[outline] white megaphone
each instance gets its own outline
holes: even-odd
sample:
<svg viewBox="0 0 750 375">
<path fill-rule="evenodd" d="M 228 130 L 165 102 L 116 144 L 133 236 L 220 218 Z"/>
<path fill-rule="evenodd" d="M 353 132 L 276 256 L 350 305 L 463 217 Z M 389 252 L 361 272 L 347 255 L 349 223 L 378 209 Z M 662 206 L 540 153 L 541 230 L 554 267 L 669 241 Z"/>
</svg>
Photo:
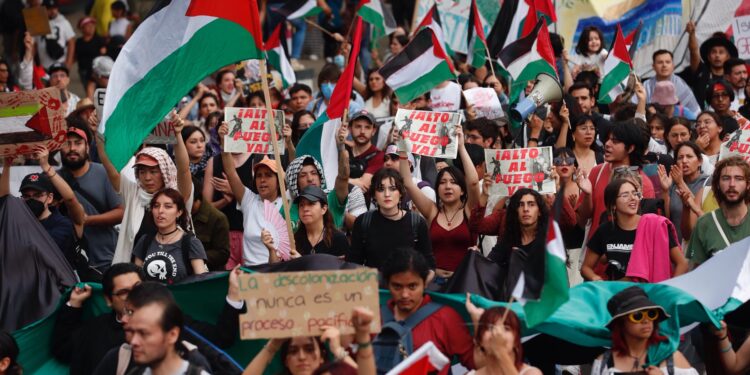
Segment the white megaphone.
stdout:
<svg viewBox="0 0 750 375">
<path fill-rule="evenodd" d="M 534 86 L 530 94 L 525 98 L 513 106 L 510 110 L 511 119 L 517 122 L 521 122 L 525 119 L 539 107 L 547 103 L 559 101 L 563 98 L 563 90 L 560 84 L 556 78 L 546 73 L 539 73 L 536 77 Z"/>
</svg>

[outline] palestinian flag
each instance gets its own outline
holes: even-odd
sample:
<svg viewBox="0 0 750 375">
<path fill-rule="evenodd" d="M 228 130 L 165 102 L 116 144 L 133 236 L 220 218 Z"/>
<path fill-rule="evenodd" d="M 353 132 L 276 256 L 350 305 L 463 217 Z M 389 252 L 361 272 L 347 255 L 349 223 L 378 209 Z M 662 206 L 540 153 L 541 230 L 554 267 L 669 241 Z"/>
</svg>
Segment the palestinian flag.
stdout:
<svg viewBox="0 0 750 375">
<path fill-rule="evenodd" d="M 335 181 L 338 173 L 338 152 L 335 140 L 345 109 L 349 107 L 349 102 L 351 97 L 354 72 L 361 45 L 362 23 L 363 19 L 357 16 L 352 41 L 352 47 L 346 68 L 337 82 L 326 110 L 305 133 L 298 143 L 296 151 L 296 155 L 311 155 L 322 164 L 325 177 L 327 181 Z"/>
<path fill-rule="evenodd" d="M 393 15 L 383 5 L 381 0 L 361 0 L 359 4 L 357 13 L 363 20 L 371 25 L 371 42 L 373 43 L 380 38 L 388 35 L 394 31 L 397 26 Z"/>
<path fill-rule="evenodd" d="M 503 68 L 508 72 L 513 79 L 511 87 L 511 101 L 515 101 L 519 97 L 520 93 L 527 82 L 535 79 L 538 73 L 544 72 L 556 77 L 555 64 L 555 59 L 546 25 L 543 20 L 539 20 L 530 34 L 512 43 L 502 50 L 498 57 L 498 61 Z"/>
<path fill-rule="evenodd" d="M 387 85 L 392 88 L 401 102 L 406 103 L 433 88 L 443 81 L 455 79 L 454 70 L 450 59 L 442 48 L 432 28 L 425 28 L 418 32 L 409 44 L 405 47 L 403 51 L 386 63 L 379 71 L 385 80 Z"/>
<path fill-rule="evenodd" d="M 283 47 L 281 43 L 280 35 L 283 27 L 285 29 L 285 23 L 281 22 L 276 27 L 271 35 L 265 43 L 265 49 L 267 53 L 268 63 L 270 64 L 281 73 L 284 88 L 287 88 L 296 82 L 296 77 L 293 69 L 290 64 Z"/>
<path fill-rule="evenodd" d="M 486 54 L 487 48 L 481 16 L 477 9 L 476 0 L 472 0 L 469 18 L 469 24 L 467 36 L 468 45 L 467 58 L 467 63 L 475 68 L 478 68 L 485 65 L 486 59 Z"/>
<path fill-rule="evenodd" d="M 115 167 L 119 169 L 126 164 L 143 140 L 185 94 L 191 90 L 200 80 L 222 67 L 242 60 L 262 58 L 262 40 L 256 0 L 229 0 L 218 2 L 211 0 L 161 0 L 143 21 L 122 49 L 112 69 L 103 110 L 101 130 L 110 141 L 106 144 L 107 153 Z M 211 53 L 206 52 L 209 45 Z"/>
<path fill-rule="evenodd" d="M 454 54 L 447 42 L 446 42 L 444 30 L 441 22 L 437 4 L 434 4 L 432 8 L 428 12 L 416 28 L 417 32 L 423 28 L 430 28 L 434 33 L 440 45 L 445 53 L 449 56 L 453 56 Z"/>
<path fill-rule="evenodd" d="M 643 25 L 643 21 L 640 21 L 638 25 L 631 33 L 624 37 L 624 41 L 627 49 L 628 49 L 631 60 L 632 60 L 634 56 L 638 46 L 638 41 L 640 37 L 640 33 Z"/>
<path fill-rule="evenodd" d="M 489 50 L 491 56 L 495 56 L 506 47 L 520 38 L 525 36 L 533 31 L 540 17 L 545 20 L 546 25 L 556 22 L 556 14 L 554 8 L 550 0 L 505 0 L 502 5 L 497 19 L 487 38 L 487 43 Z"/>
<path fill-rule="evenodd" d="M 423 375 L 428 374 L 442 370 L 450 361 L 434 344 L 432 341 L 428 341 L 406 358 L 400 363 L 385 375 Z"/>
<path fill-rule="evenodd" d="M 621 28 L 618 24 L 614 43 L 610 52 L 605 61 L 601 84 L 599 92 L 599 96 L 597 100 L 601 103 L 606 104 L 612 103 L 620 93 L 624 92 L 624 88 L 627 84 L 628 77 L 632 69 L 632 62 L 624 40 Z"/>
<path fill-rule="evenodd" d="M 318 15 L 322 10 L 317 4 L 315 0 L 287 0 L 282 7 L 277 10 L 276 12 L 285 16 L 288 20 L 292 20 L 301 18 L 305 18 Z"/>
</svg>

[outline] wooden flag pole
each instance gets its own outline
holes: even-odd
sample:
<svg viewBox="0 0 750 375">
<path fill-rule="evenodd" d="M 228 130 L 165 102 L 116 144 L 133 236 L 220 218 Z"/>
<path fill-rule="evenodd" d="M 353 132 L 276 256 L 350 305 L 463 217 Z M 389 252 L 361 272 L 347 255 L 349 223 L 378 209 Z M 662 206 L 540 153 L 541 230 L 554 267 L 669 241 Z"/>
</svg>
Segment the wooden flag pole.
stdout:
<svg viewBox="0 0 750 375">
<path fill-rule="evenodd" d="M 511 306 L 514 300 L 514 296 L 511 296 L 506 307 L 506 311 L 504 312 L 502 317 L 499 323 L 495 325 L 497 325 L 502 326 L 508 315 L 508 314 L 511 310 Z"/>
<path fill-rule="evenodd" d="M 322 27 L 316 23 L 308 19 L 305 19 L 305 23 L 319 30 L 330 37 L 334 39 L 336 39 L 335 38 L 334 34 L 327 30 Z"/>
<path fill-rule="evenodd" d="M 294 236 L 290 215 L 290 206 L 286 194 L 285 173 L 282 167 L 280 155 L 278 147 L 276 128 L 274 122 L 273 110 L 271 106 L 271 100 L 267 76 L 267 68 L 265 59 L 260 59 L 259 63 L 260 67 L 261 81 L 267 111 L 266 116 L 266 123 L 269 127 L 272 139 L 274 143 L 273 151 L 278 171 L 277 175 L 280 189 L 284 215 L 289 235 L 290 247 L 291 254 L 296 251 Z"/>
<path fill-rule="evenodd" d="M 489 52 L 487 45 L 485 43 L 485 48 L 486 54 L 492 75 L 495 76 L 495 73 L 492 59 Z"/>
</svg>

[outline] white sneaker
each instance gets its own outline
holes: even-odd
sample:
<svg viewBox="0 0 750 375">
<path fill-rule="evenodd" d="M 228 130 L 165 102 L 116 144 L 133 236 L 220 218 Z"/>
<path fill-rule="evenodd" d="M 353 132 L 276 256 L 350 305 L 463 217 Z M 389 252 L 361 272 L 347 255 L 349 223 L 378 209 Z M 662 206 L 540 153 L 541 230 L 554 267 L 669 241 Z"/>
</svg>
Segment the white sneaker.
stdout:
<svg viewBox="0 0 750 375">
<path fill-rule="evenodd" d="M 316 54 L 311 54 L 310 56 L 309 54 L 309 59 L 313 61 L 317 61 L 319 58 Z"/>
<path fill-rule="evenodd" d="M 294 71 L 295 70 L 301 70 L 305 69 L 305 66 L 296 59 L 292 58 L 291 60 L 290 58 L 290 64 Z"/>
</svg>

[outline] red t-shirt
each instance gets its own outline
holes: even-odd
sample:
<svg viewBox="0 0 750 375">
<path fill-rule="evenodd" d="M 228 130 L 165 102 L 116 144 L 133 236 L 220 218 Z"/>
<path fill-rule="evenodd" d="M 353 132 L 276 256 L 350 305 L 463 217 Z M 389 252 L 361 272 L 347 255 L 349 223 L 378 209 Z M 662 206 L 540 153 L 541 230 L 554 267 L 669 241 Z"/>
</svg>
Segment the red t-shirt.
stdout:
<svg viewBox="0 0 750 375">
<path fill-rule="evenodd" d="M 361 154 L 357 156 L 352 156 L 353 159 L 357 160 L 364 159 L 372 154 L 376 154 L 368 159 L 367 163 L 367 167 L 364 173 L 375 174 L 378 170 L 382 168 L 384 164 L 384 152 L 378 149 L 375 145 L 371 145 L 371 147 Z"/>
<path fill-rule="evenodd" d="M 432 341 L 439 350 L 450 359 L 457 355 L 462 365 L 469 369 L 474 369 L 475 367 L 473 356 L 473 340 L 467 328 L 466 322 L 455 310 L 448 306 L 444 306 L 418 324 L 412 331 L 413 350 L 415 351 L 427 342 Z M 420 308 L 431 301 L 431 296 L 425 295 Z M 451 366 L 449 363 L 443 370 L 438 373 L 441 375 L 447 375 Z M 387 302 L 390 309 L 393 310 L 395 302 L 391 299 Z"/>
</svg>

